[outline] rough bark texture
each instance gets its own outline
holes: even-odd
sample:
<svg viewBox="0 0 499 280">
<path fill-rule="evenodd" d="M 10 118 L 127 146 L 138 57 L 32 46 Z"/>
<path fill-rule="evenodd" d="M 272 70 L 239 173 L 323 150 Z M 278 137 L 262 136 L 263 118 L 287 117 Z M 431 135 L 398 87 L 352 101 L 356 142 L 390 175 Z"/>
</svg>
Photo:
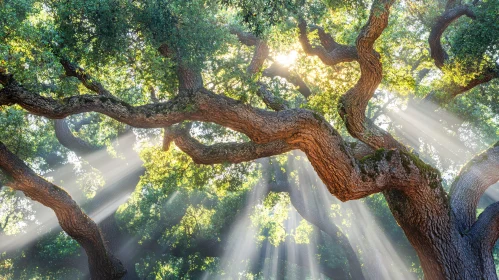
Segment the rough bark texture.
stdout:
<svg viewBox="0 0 499 280">
<path fill-rule="evenodd" d="M 309 55 L 313 55 L 319 57 L 324 64 L 331 66 L 344 62 L 349 62 L 358 60 L 359 58 L 357 50 L 355 46 L 350 46 L 339 44 L 328 34 L 320 27 L 314 26 L 311 28 L 318 31 L 319 36 L 322 46 L 312 46 L 308 38 L 307 33 L 307 25 L 305 21 L 301 19 L 299 22 L 299 29 L 300 33 L 299 36 L 300 42 L 305 53 Z"/>
<path fill-rule="evenodd" d="M 351 135 L 373 148 L 399 149 L 403 158 L 409 157 L 414 159 L 421 176 L 438 180 L 399 190 L 392 188 L 383 191 L 392 212 L 397 221 L 416 250 L 420 258 L 426 279 L 496 279 L 491 251 L 476 245 L 477 238 L 462 235 L 456 227 L 456 221 L 451 214 L 453 210 L 447 199 L 447 195 L 438 181 L 439 175 L 435 169 L 419 161 L 415 156 L 405 152 L 405 147 L 399 143 L 389 134 L 381 130 L 365 117 L 365 110 L 369 101 L 382 79 L 382 67 L 378 56 L 372 49 L 374 42 L 386 26 L 390 2 L 377 1 L 373 5 L 368 23 L 362 29 L 357 39 L 357 47 L 358 59 L 361 69 L 361 76 L 357 84 L 342 97 L 339 111 Z M 302 35 L 302 42 L 305 52 L 315 55 L 322 55 L 310 51 L 310 46 Z M 490 220 L 493 212 L 493 208 L 484 212 L 484 218 L 479 220 Z M 322 35 L 321 41 L 324 46 L 333 44 L 331 40 Z M 451 197 L 451 201 L 460 201 L 454 204 L 463 205 L 467 203 Z M 302 22 L 300 28 L 302 34 L 305 29 Z M 459 90 L 463 92 L 472 87 L 467 87 Z M 497 179 L 491 178 L 487 184 Z M 495 171 L 489 163 L 488 168 Z M 478 193 L 473 197 L 478 197 L 482 193 Z M 468 189 L 474 189 L 468 184 Z M 325 64 L 330 63 L 322 59 Z M 497 240 L 492 235 L 491 239 Z"/>
<path fill-rule="evenodd" d="M 39 202 L 53 210 L 57 217 L 60 225 L 65 232 L 79 243 L 86 251 L 92 279 L 121 279 L 126 272 L 119 260 L 114 257 L 107 247 L 100 231 L 96 224 L 85 214 L 67 192 L 38 176 L 22 161 L 13 154 L 0 142 L 0 167 L 8 173 L 15 180 L 8 185 L 16 190 L 22 191 L 27 196 L 34 200 Z"/>
</svg>

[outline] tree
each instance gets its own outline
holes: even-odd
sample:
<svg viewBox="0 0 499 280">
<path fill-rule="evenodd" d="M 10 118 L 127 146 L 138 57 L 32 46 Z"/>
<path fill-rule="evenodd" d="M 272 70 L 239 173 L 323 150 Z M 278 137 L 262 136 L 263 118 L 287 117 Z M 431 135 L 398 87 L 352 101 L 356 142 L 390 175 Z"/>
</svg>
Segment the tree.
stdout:
<svg viewBox="0 0 499 280">
<path fill-rule="evenodd" d="M 417 156 L 404 143 L 404 135 L 394 134 L 380 128 L 373 119 L 366 117 L 369 104 L 380 85 L 387 91 L 408 87 L 424 97 L 411 106 L 428 109 L 433 114 L 442 106 L 472 90 L 493 88 L 483 102 L 492 113 L 489 127 L 497 127 L 497 104 L 486 104 L 498 98 L 494 88 L 499 71 L 497 64 L 497 12 L 499 8 L 497 1 L 446 2 L 440 15 L 426 15 L 417 3 L 374 0 L 367 15 L 363 1 L 168 1 L 147 1 L 143 3 L 118 1 L 73 1 L 69 3 L 54 1 L 2 1 L 2 13 L 0 81 L 0 107 L 17 112 L 21 108 L 33 115 L 55 120 L 55 135 L 61 144 L 79 154 L 88 154 L 101 148 L 76 137 L 62 119 L 81 113 L 98 113 L 111 118 L 104 143 L 125 132 L 122 124 L 138 128 L 164 128 L 163 149 L 168 150 L 172 142 L 196 163 L 205 165 L 241 163 L 298 150 L 303 152 L 330 193 L 342 201 L 359 199 L 378 193 L 383 194 L 395 219 L 418 254 L 426 279 L 497 279 L 492 250 L 498 237 L 499 203 L 492 203 L 476 218 L 478 202 L 485 190 L 499 180 L 499 144 L 494 145 L 475 157 L 462 168 L 447 194 L 440 172 Z M 119 279 L 126 273 L 123 264 L 114 257 L 98 227 L 63 189 L 33 172 L 34 157 L 42 157 L 47 164 L 51 157 L 38 151 L 19 156 L 12 152 L 15 142 L 0 144 L 0 166 L 7 176 L 6 185 L 54 210 L 62 229 L 86 250 L 92 279 Z M 311 88 L 303 77 L 276 62 L 263 70 L 266 61 L 271 59 L 267 40 L 279 40 L 278 31 L 296 32 L 304 54 L 317 57 L 324 65 L 346 76 L 346 82 L 338 82 L 334 76 L 316 86 L 331 92 L 346 90 L 330 100 L 311 100 L 315 89 Z M 227 135 L 226 128 L 245 135 L 233 137 L 240 142 L 204 144 L 190 134 L 197 131 L 191 122 L 213 123 Z M 327 9 L 354 10 L 354 23 L 338 35 L 340 43 L 322 27 L 307 24 L 311 21 L 327 23 Z M 240 43 L 255 48 L 249 66 L 243 71 L 226 57 L 236 38 Z M 271 86 L 281 89 L 278 82 L 264 80 L 279 76 L 297 89 L 282 92 L 292 96 L 294 100 L 284 100 Z M 408 22 L 414 15 L 420 24 L 412 24 L 404 34 L 394 22 L 390 23 L 390 13 L 394 13 L 401 22 Z M 442 36 L 453 21 L 460 20 L 460 28 L 449 33 L 450 56 L 444 49 Z M 429 27 L 429 57 L 421 54 L 421 33 Z M 311 223 L 321 226 L 320 214 L 303 213 Z M 405 36 L 414 43 L 406 48 L 393 47 Z M 251 32 L 244 32 L 240 26 L 225 26 L 232 16 Z M 354 142 L 349 144 L 341 134 L 340 121 Z M 95 114 L 71 124 L 76 128 L 79 122 L 91 124 Z M 399 74 L 399 65 L 410 66 L 409 74 Z M 358 261 L 350 253 L 348 260 L 350 266 L 359 266 Z M 252 98 L 253 93 L 267 105 L 266 110 Z M 430 74 L 431 88 L 420 81 Z M 382 69 L 385 59 L 389 62 L 388 69 Z M 438 70 L 431 69 L 430 56 Z M 289 189 L 291 200 L 300 205 Z M 296 18 L 296 25 L 288 20 L 290 16 Z M 474 30 L 479 39 L 472 36 L 469 30 Z M 351 250 L 341 240 L 345 251 Z M 349 73 L 359 76 L 356 82 Z M 419 81 L 411 75 L 416 71 Z M 145 171 L 139 170 L 134 178 Z"/>
</svg>

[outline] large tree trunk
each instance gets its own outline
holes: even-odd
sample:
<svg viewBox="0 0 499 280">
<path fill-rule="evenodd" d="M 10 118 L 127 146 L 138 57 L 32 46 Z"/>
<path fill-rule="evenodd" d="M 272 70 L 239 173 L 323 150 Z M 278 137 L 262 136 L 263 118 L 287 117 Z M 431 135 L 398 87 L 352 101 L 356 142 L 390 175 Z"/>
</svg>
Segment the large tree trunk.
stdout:
<svg viewBox="0 0 499 280">
<path fill-rule="evenodd" d="M 484 248 L 480 243 L 476 235 L 472 230 L 468 233 L 461 234 L 453 222 L 454 218 L 451 213 L 450 208 L 436 207 L 425 208 L 420 205 L 435 205 L 428 196 L 421 195 L 417 200 L 411 199 L 401 192 L 391 190 L 384 193 L 387 200 L 397 222 L 404 231 L 408 239 L 417 252 L 426 279 L 497 279 L 496 272 L 491 248 Z"/>
</svg>

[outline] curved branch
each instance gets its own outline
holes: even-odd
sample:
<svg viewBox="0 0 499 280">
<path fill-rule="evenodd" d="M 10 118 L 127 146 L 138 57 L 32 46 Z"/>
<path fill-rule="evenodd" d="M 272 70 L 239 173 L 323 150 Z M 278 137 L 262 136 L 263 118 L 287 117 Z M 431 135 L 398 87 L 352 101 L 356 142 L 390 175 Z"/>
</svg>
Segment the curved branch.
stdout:
<svg viewBox="0 0 499 280">
<path fill-rule="evenodd" d="M 475 15 L 468 5 L 464 5 L 449 9 L 446 9 L 442 15 L 437 18 L 431 30 L 428 40 L 430 47 L 430 53 L 435 62 L 435 65 L 439 68 L 443 68 L 445 61 L 449 58 L 446 52 L 443 48 L 441 42 L 441 37 L 443 33 L 448 27 L 450 24 L 462 16 L 465 15 L 473 19 L 475 18 Z"/>
<path fill-rule="evenodd" d="M 175 142 L 176 146 L 191 157 L 195 163 L 200 164 L 238 163 L 254 160 L 260 158 L 281 154 L 292 150 L 292 147 L 287 143 L 285 141 L 279 140 L 263 144 L 257 144 L 253 142 L 241 143 L 221 143 L 208 146 L 201 143 L 195 139 L 189 134 L 189 130 L 177 127 L 165 129 L 165 134 L 168 134 L 168 139 Z"/>
<path fill-rule="evenodd" d="M 486 253 L 491 254 L 494 246 L 499 237 L 499 202 L 495 202 L 487 207 L 480 215 L 477 220 L 473 225 L 469 232 L 469 237 L 473 239 L 474 243 L 485 249 Z"/>
<path fill-rule="evenodd" d="M 340 98 L 339 113 L 343 119 L 350 134 L 363 142 L 376 149 L 381 148 L 397 148 L 403 150 L 407 150 L 404 146 L 394 139 L 390 134 L 376 126 L 374 123 L 365 116 L 365 111 L 369 101 L 371 99 L 382 79 L 382 66 L 379 55 L 373 50 L 373 46 L 376 40 L 381 34 L 388 24 L 389 10 L 393 1 L 385 1 L 382 0 L 373 2 L 369 19 L 358 35 L 356 44 L 361 72 L 361 76 L 356 85 Z"/>
<path fill-rule="evenodd" d="M 477 18 L 469 5 L 461 5 L 453 7 L 454 5 L 453 1 L 449 1 L 445 11 L 436 19 L 435 23 L 432 27 L 428 40 L 430 47 L 431 56 L 434 60 L 436 66 L 441 69 L 449 59 L 448 56 L 441 43 L 441 38 L 443 33 L 448 27 L 452 23 L 462 16 L 466 16 L 472 19 Z M 433 91 L 424 98 L 425 101 L 430 101 L 439 104 L 441 104 L 481 84 L 486 83 L 495 78 L 499 77 L 499 69 L 492 67 L 488 67 L 471 80 L 465 86 L 452 83 L 445 87 L 446 96 L 442 98 L 437 96 Z"/>
<path fill-rule="evenodd" d="M 101 147 L 96 146 L 89 143 L 75 136 L 71 131 L 65 119 L 61 120 L 55 120 L 54 123 L 55 135 L 59 142 L 65 147 L 71 150 L 80 155 L 84 155 L 92 153 L 97 151 L 101 149 Z"/>
<path fill-rule="evenodd" d="M 499 181 L 499 141 L 498 144 L 472 159 L 462 170 L 451 186 L 450 201 L 454 218 L 459 231 L 463 233 L 470 229 L 476 219 L 476 211 L 479 200 L 488 187 Z"/>
<path fill-rule="evenodd" d="M 205 89 L 201 89 L 188 96 L 180 95 L 165 103 L 150 104 L 135 107 L 111 97 L 82 95 L 68 98 L 59 101 L 32 93 L 15 83 L 0 90 L 0 104 L 18 104 L 34 114 L 52 118 L 62 118 L 72 114 L 94 111 L 102 113 L 129 125 L 142 128 L 167 127 L 185 120 L 211 122 L 224 126 L 245 134 L 255 143 L 262 144 L 278 141 L 285 141 L 293 149 L 300 149 L 305 152 L 321 178 L 328 187 L 330 192 L 343 201 L 360 198 L 391 188 L 408 188 L 407 178 L 412 183 L 428 184 L 427 178 L 418 172 L 409 172 L 418 170 L 417 164 L 407 165 L 402 162 L 404 156 L 400 153 L 392 151 L 384 152 L 376 158 L 377 165 L 367 162 L 357 162 L 337 131 L 319 115 L 311 111 L 303 109 L 286 110 L 278 112 L 271 112 L 255 108 L 224 96 L 217 95 Z"/>
<path fill-rule="evenodd" d="M 255 46 L 259 44 L 261 40 L 256 36 L 253 34 L 248 32 L 244 32 L 236 28 L 232 27 L 230 28 L 229 29 L 230 33 L 235 35 L 237 36 L 239 41 L 245 45 L 248 46 Z"/>
<path fill-rule="evenodd" d="M 297 87 L 297 89 L 306 99 L 310 97 L 311 93 L 310 89 L 303 80 L 300 76 L 294 74 L 286 67 L 276 62 L 268 68 L 263 71 L 263 75 L 269 77 L 274 77 L 278 76 L 284 78 L 290 83 Z"/>
<path fill-rule="evenodd" d="M 456 96 L 465 92 L 481 84 L 486 83 L 490 81 L 495 78 L 499 78 L 499 69 L 492 69 L 488 68 L 488 69 L 478 75 L 466 84 L 467 85 L 461 86 L 459 85 L 454 87 L 450 87 L 448 91 L 451 97 L 452 98 L 457 97 Z"/>
<path fill-rule="evenodd" d="M 483 262 L 482 266 L 483 271 L 495 271 L 495 266 L 494 259 L 491 257 L 493 252 L 494 247 L 499 237 L 499 202 L 495 202 L 487 207 L 480 215 L 470 230 L 469 234 L 466 236 L 470 239 L 470 243 L 480 252 Z"/>
<path fill-rule="evenodd" d="M 92 279 L 119 279 L 126 273 L 120 261 L 114 257 L 107 247 L 100 231 L 96 224 L 85 214 L 67 192 L 38 176 L 21 160 L 13 154 L 0 141 L 0 167 L 6 171 L 15 181 L 8 185 L 16 190 L 22 191 L 27 196 L 35 200 L 52 209 L 55 213 L 63 230 L 80 244 L 85 250 L 87 254 Z"/>
<path fill-rule="evenodd" d="M 353 46 L 342 45 L 335 42 L 333 38 L 330 35 L 326 34 L 322 28 L 315 26 L 312 27 L 312 30 L 318 30 L 319 36 L 322 46 L 313 47 L 310 42 L 307 35 L 307 24 L 302 18 L 299 22 L 298 26 L 300 34 L 299 35 L 299 39 L 303 49 L 306 54 L 315 56 L 319 57 L 324 64 L 331 66 L 341 63 L 345 62 L 349 62 L 358 60 L 358 56 L 357 49 Z"/>
<path fill-rule="evenodd" d="M 280 111 L 289 109 L 289 107 L 286 101 L 280 98 L 275 96 L 271 91 L 269 91 L 266 85 L 260 82 L 257 82 L 258 89 L 257 92 L 258 95 L 268 107 L 275 111 Z"/>
</svg>

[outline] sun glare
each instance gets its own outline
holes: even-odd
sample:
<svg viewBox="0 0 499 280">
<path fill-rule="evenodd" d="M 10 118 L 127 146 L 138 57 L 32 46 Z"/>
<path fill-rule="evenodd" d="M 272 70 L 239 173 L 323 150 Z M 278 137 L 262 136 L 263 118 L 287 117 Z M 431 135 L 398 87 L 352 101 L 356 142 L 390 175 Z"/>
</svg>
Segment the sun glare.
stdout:
<svg viewBox="0 0 499 280">
<path fill-rule="evenodd" d="M 294 50 L 284 54 L 280 54 L 276 56 L 276 60 L 278 63 L 288 67 L 295 63 L 298 57 L 298 53 Z"/>
</svg>

